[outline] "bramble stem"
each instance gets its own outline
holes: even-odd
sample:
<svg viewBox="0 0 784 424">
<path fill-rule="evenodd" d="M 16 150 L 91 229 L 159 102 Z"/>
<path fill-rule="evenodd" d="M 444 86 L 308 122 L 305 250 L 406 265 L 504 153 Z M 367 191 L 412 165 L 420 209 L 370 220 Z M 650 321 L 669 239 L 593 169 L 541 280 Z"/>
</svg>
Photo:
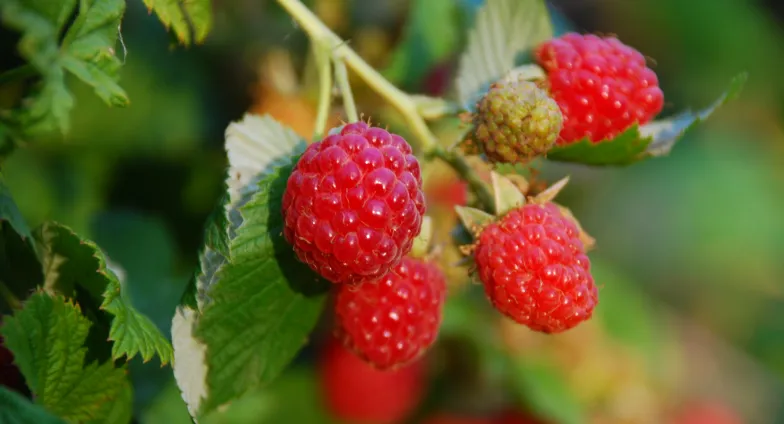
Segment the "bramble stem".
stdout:
<svg viewBox="0 0 784 424">
<path fill-rule="evenodd" d="M 341 58 L 337 57 L 333 59 L 335 70 L 335 77 L 342 96 L 344 106 L 349 122 L 357 122 L 359 119 L 356 106 L 351 88 L 347 71 L 346 64 Z"/>
<path fill-rule="evenodd" d="M 427 158 L 437 157 L 451 165 L 462 178 L 467 181 L 485 207 L 492 211 L 493 205 L 492 198 L 487 187 L 465 160 L 463 156 L 451 151 L 447 151 L 439 146 L 436 137 L 427 125 L 420 111 L 422 107 L 420 98 L 407 94 L 391 83 L 365 61 L 339 37 L 333 32 L 310 10 L 299 0 L 277 0 L 307 34 L 316 48 L 331 52 L 331 56 L 335 62 L 336 80 L 341 85 L 340 73 L 349 67 L 367 84 L 397 110 L 404 118 Z M 349 119 L 353 119 L 349 108 L 353 107 L 356 114 L 353 97 L 346 96 L 346 90 L 341 86 Z M 345 85 L 349 84 L 346 76 Z"/>
<path fill-rule="evenodd" d="M 324 49 L 324 44 L 314 43 L 312 47 L 316 62 L 319 79 L 319 97 L 317 110 L 317 114 L 313 139 L 316 140 L 323 138 L 328 120 L 332 97 L 332 89 L 333 85 L 331 63 L 330 58 L 331 52 Z"/>
</svg>

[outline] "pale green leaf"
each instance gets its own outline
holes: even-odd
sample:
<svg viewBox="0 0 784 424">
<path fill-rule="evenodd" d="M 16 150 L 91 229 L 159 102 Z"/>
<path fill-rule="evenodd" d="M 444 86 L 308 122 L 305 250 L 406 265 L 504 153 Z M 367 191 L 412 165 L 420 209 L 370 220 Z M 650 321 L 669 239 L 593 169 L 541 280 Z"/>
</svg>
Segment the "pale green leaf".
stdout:
<svg viewBox="0 0 784 424">
<path fill-rule="evenodd" d="M 537 45 L 553 36 L 552 24 L 544 0 L 487 0 L 477 13 L 475 24 L 469 35 L 467 49 L 461 58 L 456 82 L 459 100 L 466 109 L 474 110 L 476 101 L 489 86 L 515 68 L 517 58 L 523 53 L 528 52 Z"/>
<path fill-rule="evenodd" d="M 237 235 L 238 228 L 243 224 L 244 217 L 239 211 L 259 189 L 258 184 L 262 178 L 281 167 L 290 164 L 293 157 L 304 151 L 306 142 L 290 129 L 283 126 L 268 115 L 262 116 L 248 114 L 241 121 L 230 124 L 226 131 L 226 149 L 229 165 L 225 183 L 226 191 L 221 201 L 207 223 L 203 250 L 199 257 L 199 267 L 189 288 L 186 292 L 172 322 L 172 336 L 175 357 L 174 370 L 175 377 L 191 415 L 196 416 L 203 400 L 209 396 L 210 391 L 207 386 L 208 365 L 206 361 L 207 345 L 194 335 L 202 312 L 211 302 L 211 287 L 219 281 L 220 273 L 231 257 L 229 244 Z"/>
<path fill-rule="evenodd" d="M 54 414 L 68 421 L 77 422 L 104 420 L 109 414 L 115 401 L 122 396 L 127 381 L 124 369 L 115 369 L 111 360 L 101 364 L 96 363 L 84 364 L 87 350 L 84 346 L 91 322 L 82 315 L 79 307 L 59 296 L 53 296 L 43 292 L 37 292 L 26 301 L 23 308 L 11 317 L 7 317 L 1 331 L 6 345 L 14 355 L 15 361 L 26 380 L 38 403 Z"/>
<path fill-rule="evenodd" d="M 116 359 L 125 356 L 130 359 L 139 354 L 146 362 L 157 354 L 164 364 L 172 360 L 172 346 L 150 319 L 135 309 L 122 288 L 121 282 L 114 272 L 107 267 L 105 256 L 93 242 L 81 238 L 67 227 L 53 223 L 47 223 L 37 230 L 37 234 L 41 248 L 45 272 L 45 288 L 70 295 L 74 294 L 77 288 L 86 291 L 95 303 L 101 304 L 100 308 L 113 316 L 108 336 L 112 344 L 112 357 Z"/>
<path fill-rule="evenodd" d="M 65 421 L 51 414 L 41 407 L 31 402 L 19 394 L 0 385 L 0 423 L 5 424 L 65 424 Z"/>
<path fill-rule="evenodd" d="M 74 102 L 65 82 L 66 70 L 94 88 L 97 95 L 110 105 L 123 106 L 129 102 L 126 94 L 117 84 L 117 71 L 121 64 L 115 53 L 115 46 L 118 36 L 120 22 L 125 9 L 125 2 L 121 0 L 80 0 L 75 22 L 66 30 L 66 23 L 77 5 L 76 0 L 53 1 L 33 0 L 7 0 L 0 3 L 0 14 L 6 26 L 22 33 L 18 48 L 21 55 L 35 67 L 42 79 L 25 105 L 13 118 L 27 135 L 58 129 L 67 132 L 69 125 L 69 114 Z"/>
<path fill-rule="evenodd" d="M 241 210 L 243 222 L 230 244 L 231 258 L 216 275 L 217 282 L 210 290 L 211 303 L 204 308 L 195 335 L 206 343 L 208 368 L 207 381 L 210 393 L 202 406 L 202 412 L 207 412 L 242 395 L 248 390 L 270 382 L 279 375 L 305 343 L 317 320 L 323 307 L 327 285 L 307 267 L 297 261 L 291 247 L 282 237 L 283 219 L 280 212 L 282 195 L 292 166 L 288 165 L 268 175 L 258 183 L 259 190 Z"/>
<path fill-rule="evenodd" d="M 212 13 L 210 0 L 144 0 L 144 3 L 150 11 L 155 13 L 167 29 L 171 28 L 174 32 L 180 42 L 185 45 L 191 44 L 192 42 L 199 43 L 203 42 L 212 27 Z"/>
</svg>

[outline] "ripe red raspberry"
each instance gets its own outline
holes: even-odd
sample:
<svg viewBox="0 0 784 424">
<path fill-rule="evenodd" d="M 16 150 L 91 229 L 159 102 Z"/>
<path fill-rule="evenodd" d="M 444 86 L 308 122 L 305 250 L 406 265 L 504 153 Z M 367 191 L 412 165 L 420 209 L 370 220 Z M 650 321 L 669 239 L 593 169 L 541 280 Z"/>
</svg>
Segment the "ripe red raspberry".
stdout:
<svg viewBox="0 0 784 424">
<path fill-rule="evenodd" d="M 562 332 L 591 317 L 598 300 L 598 293 L 590 272 L 590 263 L 579 237 L 579 231 L 574 222 L 562 215 L 555 204 L 547 203 L 543 205 L 530 203 L 508 213 L 498 221 L 490 224 L 482 230 L 476 245 L 475 260 L 480 278 L 484 285 L 486 293 L 496 309 L 516 321 L 536 331 L 551 333 Z"/>
<path fill-rule="evenodd" d="M 425 204 L 419 163 L 413 154 L 410 145 L 401 137 L 361 122 L 346 125 L 339 134 L 330 135 L 308 147 L 299 160 L 288 180 L 282 203 L 282 212 L 285 220 L 284 235 L 301 261 L 333 283 L 359 283 L 378 279 L 394 266 L 410 251 L 414 239 L 419 233 L 425 209 Z"/>
<path fill-rule="evenodd" d="M 446 284 L 443 275 L 435 265 L 416 259 L 406 257 L 378 282 L 362 284 L 358 287 L 345 285 L 339 288 L 335 305 L 337 320 L 336 334 L 349 349 L 379 369 L 390 369 L 410 362 L 421 356 L 434 342 L 437 336 L 442 317 L 442 309 L 446 294 Z"/>
<path fill-rule="evenodd" d="M 401 422 L 414 410 L 424 395 L 425 384 L 424 365 L 421 361 L 393 371 L 380 371 L 366 363 L 333 340 L 327 345 L 320 358 L 319 365 L 319 381 L 327 408 L 336 417 L 346 422 L 381 423 Z"/>
<path fill-rule="evenodd" d="M 547 72 L 551 94 L 560 107 L 563 115 L 563 126 L 557 143 L 562 145 L 578 141 L 586 137 L 595 142 L 612 138 L 625 130 L 635 123 L 644 124 L 653 119 L 663 108 L 664 97 L 656 75 L 646 64 L 646 59 L 640 52 L 624 44 L 614 37 L 601 38 L 595 35 L 570 33 L 541 44 L 536 50 L 535 55 L 538 62 Z"/>
</svg>

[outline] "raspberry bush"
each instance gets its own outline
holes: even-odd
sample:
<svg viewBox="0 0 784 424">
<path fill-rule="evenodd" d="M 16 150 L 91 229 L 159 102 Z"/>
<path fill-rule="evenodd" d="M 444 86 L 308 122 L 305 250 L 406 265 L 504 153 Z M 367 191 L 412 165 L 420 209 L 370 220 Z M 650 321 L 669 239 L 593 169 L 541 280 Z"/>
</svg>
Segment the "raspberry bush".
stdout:
<svg viewBox="0 0 784 424">
<path fill-rule="evenodd" d="M 430 71 L 400 52 L 383 73 L 369 63 L 372 48 L 344 40 L 300 0 L 276 0 L 309 43 L 316 108 L 289 91 L 272 98 L 291 107 L 264 103 L 226 128 L 224 146 L 228 163 L 221 199 L 208 220 L 195 272 L 165 327 L 142 311 L 127 282 L 134 280 L 99 245 L 68 226 L 48 220 L 31 229 L 0 178 L 0 343 L 0 422 L 130 423 L 156 415 L 133 403 L 146 362 L 155 359 L 177 386 L 157 389 L 166 403 L 180 406 L 194 422 L 266 422 L 226 416 L 239 405 L 293 405 L 278 422 L 450 422 L 586 422 L 585 404 L 606 405 L 630 389 L 610 377 L 648 374 L 598 329 L 607 286 L 611 300 L 615 289 L 588 256 L 597 243 L 568 207 L 568 174 L 555 161 L 598 167 L 626 165 L 667 155 L 678 138 L 739 92 L 746 75 L 735 77 L 729 90 L 707 109 L 661 118 L 666 97 L 646 55 L 616 38 L 574 33 L 556 35 L 544 0 L 487 0 L 476 12 L 464 51 L 455 67 L 447 52 L 434 51 Z M 84 82 L 109 106 L 132 105 L 119 80 L 125 0 L 95 0 L 43 3 L 30 0 L 7 0 L 0 5 L 4 26 L 18 34 L 18 51 L 25 64 L 0 74 L 0 82 L 23 80 L 11 107 L 0 114 L 2 159 L 55 130 L 67 134 L 74 102 L 66 74 Z M 212 26 L 209 0 L 170 2 L 143 1 L 181 44 L 202 43 Z M 451 13 L 452 3 L 426 0 L 412 6 L 412 29 L 404 29 L 401 44 L 415 50 L 424 36 L 445 37 L 452 49 L 459 38 L 428 21 Z M 302 385 L 283 385 L 297 363 L 319 370 Z M 411 94 L 401 88 L 408 65 L 430 95 Z M 600 376 L 561 373 L 572 362 L 605 371 Z M 564 380 L 584 391 L 572 397 Z M 319 11 L 339 25 L 341 14 Z M 583 381 L 602 382 L 589 390 L 579 384 Z M 359 92 L 370 93 L 370 101 L 356 101 Z M 246 401 L 260 395 L 267 403 Z M 321 393 L 315 400 L 302 393 Z"/>
</svg>

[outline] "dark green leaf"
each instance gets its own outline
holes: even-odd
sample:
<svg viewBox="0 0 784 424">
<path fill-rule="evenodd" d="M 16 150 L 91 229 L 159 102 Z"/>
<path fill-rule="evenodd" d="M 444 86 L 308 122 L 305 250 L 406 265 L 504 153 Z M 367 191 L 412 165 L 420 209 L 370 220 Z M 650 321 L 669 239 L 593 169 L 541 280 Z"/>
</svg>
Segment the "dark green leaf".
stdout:
<svg viewBox="0 0 784 424">
<path fill-rule="evenodd" d="M 547 158 L 554 161 L 573 162 L 591 165 L 626 165 L 638 161 L 651 143 L 651 138 L 641 138 L 639 128 L 635 125 L 613 139 L 595 143 L 587 139 L 564 146 L 553 147 L 547 154 Z"/>
<path fill-rule="evenodd" d="M 613 139 L 594 143 L 587 139 L 564 146 L 556 146 L 547 153 L 547 158 L 555 161 L 572 162 L 598 166 L 613 165 L 627 165 L 651 157 L 667 155 L 674 145 L 685 133 L 694 128 L 702 121 L 706 119 L 720 106 L 734 98 L 739 94 L 747 78 L 745 73 L 737 76 L 733 79 L 728 89 L 710 106 L 697 113 L 686 112 L 674 118 L 653 122 L 639 127 L 635 125 Z"/>
<path fill-rule="evenodd" d="M 45 272 L 45 289 L 75 296 L 80 303 L 90 300 L 100 305 L 100 309 L 108 313 L 113 317 L 108 334 L 109 339 L 112 343 L 111 356 L 116 359 L 125 356 L 130 359 L 139 353 L 146 362 L 157 354 L 164 364 L 172 360 L 172 346 L 152 322 L 133 307 L 127 297 L 117 276 L 107 265 L 104 255 L 94 243 L 88 240 L 82 239 L 68 228 L 58 224 L 46 223 L 37 232 L 41 247 Z M 80 290 L 86 292 L 87 297 L 79 297 Z"/>
<path fill-rule="evenodd" d="M 212 395 L 213 386 L 208 387 L 208 372 L 214 373 L 207 359 L 208 344 L 195 334 L 203 312 L 212 301 L 212 288 L 224 278 L 223 269 L 233 263 L 235 253 L 232 247 L 250 228 L 258 229 L 259 219 L 267 219 L 262 216 L 255 216 L 250 227 L 245 227 L 246 214 L 240 210 L 260 193 L 268 191 L 270 180 L 264 178 L 270 175 L 279 175 L 282 167 L 290 166 L 294 157 L 304 150 L 305 142 L 290 129 L 286 128 L 269 116 L 258 116 L 248 114 L 241 121 L 230 124 L 226 132 L 226 148 L 229 164 L 226 182 L 226 192 L 207 226 L 204 248 L 199 257 L 199 266 L 190 285 L 185 294 L 172 322 L 172 336 L 175 352 L 174 374 L 192 417 L 200 414 L 203 401 Z M 259 239 L 260 259 L 269 254 L 265 250 L 270 237 L 275 235 L 270 228 L 270 233 Z M 239 396 L 250 387 L 240 387 L 228 394 L 229 399 Z M 253 280 L 244 283 L 256 288 L 267 281 Z M 281 288 L 280 284 L 271 284 L 272 288 Z M 280 217 L 279 206 L 274 215 Z M 255 361 L 257 357 L 253 353 L 251 359 Z M 259 184 L 265 180 L 263 189 Z M 232 310 L 229 316 L 236 316 Z"/>
<path fill-rule="evenodd" d="M 188 46 L 191 42 L 200 43 L 204 41 L 212 26 L 212 12 L 210 0 L 144 0 L 144 3 L 150 11 L 155 13 L 167 29 L 171 28 L 181 43 Z"/>
<path fill-rule="evenodd" d="M 477 13 L 475 26 L 469 36 L 467 48 L 461 59 L 456 83 L 460 103 L 468 110 L 474 110 L 476 102 L 492 83 L 500 79 L 514 68 L 519 55 L 530 50 L 543 41 L 552 38 L 553 30 L 545 2 L 541 0 L 487 0 Z"/>
<path fill-rule="evenodd" d="M 91 322 L 82 315 L 79 307 L 59 296 L 52 296 L 44 292 L 38 292 L 25 302 L 24 307 L 11 317 L 7 317 L 1 330 L 6 345 L 13 354 L 17 365 L 38 402 L 51 412 L 68 421 L 89 422 L 106 419 L 113 411 L 116 402 L 120 402 L 127 381 L 124 369 L 116 369 L 110 360 L 100 365 L 96 362 L 86 363 L 87 350 L 84 346 Z"/>
<path fill-rule="evenodd" d="M 69 0 L 49 2 L 30 0 L 8 0 L 0 3 L 0 14 L 5 25 L 22 33 L 18 47 L 21 55 L 30 62 L 41 75 L 42 79 L 33 96 L 14 118 L 25 133 L 36 133 L 59 129 L 66 132 L 69 127 L 69 114 L 74 102 L 65 82 L 66 70 L 94 88 L 97 95 L 109 104 L 123 106 L 129 102 L 126 95 L 116 82 L 120 62 L 115 53 L 114 47 L 118 36 L 119 25 L 126 6 L 124 0 L 81 0 L 75 21 L 64 34 L 62 45 L 59 41 L 68 19 L 76 6 L 76 0 Z"/>
<path fill-rule="evenodd" d="M 514 373 L 514 388 L 526 407 L 539 416 L 561 424 L 580 424 L 588 422 L 588 418 L 574 393 L 570 389 L 564 378 L 552 364 L 541 360 L 527 359 L 516 363 Z"/>
<path fill-rule="evenodd" d="M 327 285 L 308 268 L 297 261 L 291 248 L 282 235 L 283 224 L 280 212 L 282 195 L 292 166 L 290 165 L 270 174 L 258 183 L 259 190 L 247 204 L 241 208 L 243 223 L 230 243 L 231 260 L 221 268 L 216 277 L 217 281 L 209 292 L 210 301 L 203 310 L 195 335 L 206 343 L 208 368 L 207 381 L 210 393 L 201 408 L 203 412 L 208 412 L 225 403 L 239 397 L 250 389 L 268 383 L 279 375 L 306 342 L 324 305 L 325 295 Z"/>
<path fill-rule="evenodd" d="M 17 393 L 12 391 L 1 385 L 0 386 L 0 424 L 65 424 L 65 421 L 51 414 L 41 407 L 32 403 L 27 399 Z"/>
<path fill-rule="evenodd" d="M 14 201 L 0 174 L 0 286 L 0 290 L 7 290 L 10 295 L 23 300 L 39 284 L 43 281 L 41 266 L 36 256 L 30 231 Z M 4 301 L 0 300 L 0 311 L 9 311 L 13 305 L 6 305 Z M 0 299 L 6 299 L 6 296 L 0 296 Z"/>
</svg>

